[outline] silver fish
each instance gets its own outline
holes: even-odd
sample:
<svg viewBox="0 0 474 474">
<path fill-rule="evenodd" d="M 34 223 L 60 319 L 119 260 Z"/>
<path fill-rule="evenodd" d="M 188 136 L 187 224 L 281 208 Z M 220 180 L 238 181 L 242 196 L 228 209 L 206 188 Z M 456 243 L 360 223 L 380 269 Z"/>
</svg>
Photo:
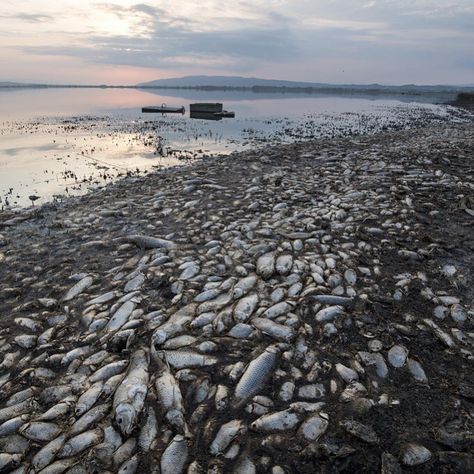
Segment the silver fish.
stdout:
<svg viewBox="0 0 474 474">
<path fill-rule="evenodd" d="M 169 424 L 183 434 L 186 429 L 184 415 L 183 400 L 180 388 L 178 383 L 174 377 L 167 368 L 163 368 L 162 372 L 159 377 L 157 377 L 155 384 L 158 402 L 159 402 L 165 412 L 165 418 Z"/>
<path fill-rule="evenodd" d="M 185 438 L 181 435 L 176 435 L 166 448 L 162 455 L 160 462 L 161 474 L 182 474 L 188 458 L 188 446 Z"/>
<path fill-rule="evenodd" d="M 251 275 L 238 281 L 234 286 L 232 292 L 232 299 L 236 299 L 240 298 L 245 295 L 253 289 L 257 282 L 257 278 L 256 275 Z"/>
<path fill-rule="evenodd" d="M 87 276 L 83 278 L 72 287 L 66 294 L 63 298 L 63 302 L 67 302 L 73 299 L 80 294 L 85 290 L 92 285 L 93 281 L 93 279 L 91 276 Z"/>
<path fill-rule="evenodd" d="M 58 425 L 53 423 L 43 422 L 32 422 L 26 424 L 20 429 L 20 433 L 25 437 L 33 441 L 39 442 L 50 441 L 58 436 L 62 432 L 62 428 Z"/>
<path fill-rule="evenodd" d="M 78 434 L 88 429 L 94 425 L 104 417 L 110 411 L 110 407 L 108 403 L 97 406 L 91 409 L 79 418 L 75 422 L 70 428 L 69 432 L 69 436 L 73 436 Z"/>
<path fill-rule="evenodd" d="M 251 429 L 262 432 L 270 432 L 285 431 L 293 429 L 301 420 L 301 414 L 297 413 L 290 409 L 261 416 L 251 424 Z"/>
<path fill-rule="evenodd" d="M 250 317 L 257 307 L 259 300 L 258 296 L 255 292 L 239 300 L 235 306 L 233 312 L 233 317 L 236 322 L 246 322 Z"/>
<path fill-rule="evenodd" d="M 149 359 L 147 351 L 140 349 L 132 355 L 128 372 L 124 379 L 118 387 L 114 395 L 113 408 L 115 415 L 115 419 L 120 429 L 124 435 L 130 435 L 136 425 L 139 416 L 143 408 L 146 397 L 149 377 L 148 372 Z"/>
<path fill-rule="evenodd" d="M 125 237 L 125 240 L 136 245 L 138 247 L 144 249 L 163 248 L 169 250 L 177 248 L 177 244 L 169 240 L 147 236 L 141 235 L 133 235 Z"/>
<path fill-rule="evenodd" d="M 106 331 L 115 331 L 119 329 L 127 322 L 129 317 L 135 308 L 135 304 L 130 301 L 126 301 L 123 305 L 118 308 L 109 321 L 105 328 Z"/>
<path fill-rule="evenodd" d="M 278 348 L 274 346 L 269 346 L 257 358 L 251 361 L 237 384 L 234 394 L 234 406 L 237 408 L 243 405 L 248 400 L 260 391 L 270 376 L 278 360 L 280 352 Z"/>
<path fill-rule="evenodd" d="M 258 276 L 259 274 L 262 278 L 266 279 L 270 278 L 275 272 L 275 256 L 273 252 L 270 252 L 263 255 L 258 258 L 256 268 Z"/>
<path fill-rule="evenodd" d="M 213 455 L 217 455 L 223 453 L 234 439 L 245 432 L 246 428 L 242 420 L 233 420 L 221 426 L 210 446 L 210 453 Z"/>
<path fill-rule="evenodd" d="M 218 362 L 217 358 L 202 354 L 189 350 L 168 350 L 166 351 L 157 351 L 157 355 L 168 364 L 175 369 L 179 369 L 195 367 L 206 367 L 214 365 Z"/>
<path fill-rule="evenodd" d="M 103 431 L 99 428 L 93 430 L 87 431 L 77 435 L 69 439 L 58 454 L 58 458 L 66 458 L 74 456 L 95 445 L 102 441 L 103 435 Z"/>
<path fill-rule="evenodd" d="M 36 471 L 43 469 L 51 463 L 62 448 L 67 438 L 67 434 L 62 434 L 48 443 L 43 448 L 38 451 L 32 460 L 32 464 Z"/>
</svg>

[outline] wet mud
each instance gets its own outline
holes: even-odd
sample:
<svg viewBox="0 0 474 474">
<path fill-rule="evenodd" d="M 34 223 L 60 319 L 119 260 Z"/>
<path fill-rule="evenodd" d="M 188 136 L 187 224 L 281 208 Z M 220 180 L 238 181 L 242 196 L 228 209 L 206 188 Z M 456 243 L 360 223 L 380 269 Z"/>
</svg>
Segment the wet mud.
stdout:
<svg viewBox="0 0 474 474">
<path fill-rule="evenodd" d="M 471 124 L 438 124 L 417 129 L 294 143 L 197 160 L 185 166 L 167 168 L 142 176 L 130 176 L 94 192 L 41 206 L 0 212 L 0 462 L 4 472 L 76 472 L 342 473 L 365 472 L 467 473 L 473 471 L 474 413 L 473 353 L 474 339 L 474 130 Z M 43 425 L 38 425 L 51 409 L 58 412 Z M 85 415 L 77 412 L 87 398 Z M 126 388 L 132 379 L 137 395 Z"/>
</svg>

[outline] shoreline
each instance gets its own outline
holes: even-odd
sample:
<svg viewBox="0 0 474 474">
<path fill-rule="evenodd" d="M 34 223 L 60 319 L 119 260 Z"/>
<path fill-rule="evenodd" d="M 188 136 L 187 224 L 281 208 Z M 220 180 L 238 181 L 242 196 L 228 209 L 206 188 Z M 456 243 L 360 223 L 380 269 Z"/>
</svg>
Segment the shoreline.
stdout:
<svg viewBox="0 0 474 474">
<path fill-rule="evenodd" d="M 183 463 L 226 472 L 244 466 L 264 472 L 313 472 L 317 469 L 395 473 L 416 464 L 416 472 L 467 471 L 472 467 L 470 413 L 473 407 L 474 243 L 474 129 L 472 122 L 295 143 L 205 159 L 113 183 L 100 190 L 15 212 L 0 212 L 0 296 L 3 309 L 0 321 L 0 411 L 16 393 L 33 386 L 34 418 L 61 401 L 47 398 L 48 388 L 69 385 L 74 405 L 85 389 L 92 387 L 101 367 L 120 361 L 128 362 L 114 376 L 134 368 L 132 362 L 147 354 L 146 396 L 129 431 L 118 423 L 112 395 L 98 395 L 104 415 L 87 428 L 95 431 L 98 440 L 74 455 L 62 457 L 72 465 L 83 463 L 114 472 L 132 459 L 140 472 L 152 472 L 176 448 Z M 153 425 L 153 412 L 160 427 L 147 448 L 132 449 L 125 460 L 101 459 L 94 450 L 110 427 L 122 433 L 122 442 L 147 437 L 143 427 Z M 180 423 L 170 423 L 157 381 L 163 371 L 169 371 L 182 397 Z M 239 419 L 238 428 L 223 448 L 216 440 L 221 427 Z M 269 365 L 250 375 L 245 365 L 266 355 L 276 354 Z M 36 451 L 24 445 L 17 462 L 29 466 Z M 240 394 L 241 381 L 251 375 L 256 392 Z M 56 419 L 59 431 L 67 433 L 65 417 Z M 87 359 L 100 352 L 105 356 L 92 365 Z M 215 442 L 228 457 L 214 455 Z M 243 295 L 234 290 L 250 285 Z M 85 350 L 68 356 L 78 346 Z"/>
<path fill-rule="evenodd" d="M 182 159 L 192 159 L 199 155 L 226 153 L 234 149 L 247 150 L 262 147 L 271 143 L 284 143 L 321 137 L 351 136 L 384 130 L 394 130 L 423 126 L 428 123 L 472 121 L 472 113 L 450 106 L 419 104 L 385 104 L 369 103 L 354 105 L 348 101 L 344 106 L 345 113 L 337 112 L 337 104 L 327 105 L 329 111 L 319 110 L 317 104 L 308 105 L 308 110 L 313 110 L 312 114 L 301 113 L 297 116 L 285 118 L 270 115 L 268 119 L 251 117 L 248 113 L 235 121 L 208 124 L 202 121 L 178 120 L 171 118 L 164 120 L 148 120 L 141 117 L 136 122 L 132 115 L 126 119 L 112 112 L 110 116 L 78 116 L 19 123 L 5 122 L 2 132 L 7 134 L 2 148 L 3 172 L 0 187 L 0 205 L 2 209 L 30 205 L 29 196 L 33 195 L 39 197 L 37 204 L 54 199 L 64 193 L 81 194 L 89 187 L 104 184 L 118 178 L 122 174 L 139 168 L 144 171 L 154 166 L 166 166 Z M 29 153 L 42 155 L 43 159 L 28 161 Z M 279 105 L 279 114 L 286 114 Z M 10 154 L 16 155 L 14 162 Z"/>
</svg>

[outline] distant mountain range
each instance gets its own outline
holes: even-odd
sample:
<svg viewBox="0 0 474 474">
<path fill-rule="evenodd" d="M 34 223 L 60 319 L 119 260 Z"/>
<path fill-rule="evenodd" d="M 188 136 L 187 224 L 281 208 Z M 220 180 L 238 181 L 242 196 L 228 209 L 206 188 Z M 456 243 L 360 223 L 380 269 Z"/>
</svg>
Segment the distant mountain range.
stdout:
<svg viewBox="0 0 474 474">
<path fill-rule="evenodd" d="M 17 87 L 23 85 L 25 84 L 22 84 L 14 82 L 0 82 L 0 87 Z"/>
<path fill-rule="evenodd" d="M 379 91 L 382 92 L 418 93 L 451 92 L 472 88 L 472 86 L 432 85 L 416 85 L 412 84 L 400 85 L 362 84 L 335 84 L 319 83 L 251 78 L 236 76 L 204 76 L 188 76 L 177 78 L 161 79 L 143 83 L 137 84 L 137 88 L 181 88 L 204 89 L 248 89 L 268 91 L 274 89 L 327 90 Z"/>
<path fill-rule="evenodd" d="M 359 94 L 379 94 L 383 95 L 392 94 L 399 96 L 417 96 L 429 94 L 446 94 L 451 95 L 460 92 L 474 92 L 474 85 L 420 85 L 408 84 L 404 85 L 358 84 L 334 84 L 252 78 L 237 76 L 210 76 L 200 75 L 156 80 L 135 85 L 125 85 L 115 86 L 102 84 L 98 85 L 93 84 L 87 85 L 61 84 L 42 84 L 9 82 L 0 82 L 0 88 L 6 89 L 25 88 L 118 88 L 161 89 L 182 89 L 208 91 L 243 91 L 259 93 L 311 94 L 316 93 Z"/>
<path fill-rule="evenodd" d="M 25 83 L 9 82 L 1 82 L 0 80 L 0 88 L 34 88 L 49 87 L 48 85 L 42 84 Z"/>
<path fill-rule="evenodd" d="M 156 80 L 145 83 L 138 84 L 138 87 L 205 87 L 246 87 L 244 88 L 259 86 L 282 87 L 317 87 L 323 85 L 319 83 L 304 82 L 277 80 L 262 79 L 250 77 L 232 76 L 211 76 L 200 75 L 196 76 L 188 76 L 177 78 L 173 78 Z"/>
</svg>

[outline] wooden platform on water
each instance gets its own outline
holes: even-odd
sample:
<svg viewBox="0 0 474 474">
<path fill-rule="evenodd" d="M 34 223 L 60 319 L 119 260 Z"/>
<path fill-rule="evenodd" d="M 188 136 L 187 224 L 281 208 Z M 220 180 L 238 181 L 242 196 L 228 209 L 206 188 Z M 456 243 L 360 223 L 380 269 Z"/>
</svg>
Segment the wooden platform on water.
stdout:
<svg viewBox="0 0 474 474">
<path fill-rule="evenodd" d="M 221 103 L 193 103 L 195 104 L 190 104 L 190 112 L 192 113 L 196 112 L 197 113 L 218 113 L 223 111 L 223 104 Z"/>
<path fill-rule="evenodd" d="M 171 107 L 164 105 L 160 106 L 150 106 L 142 107 L 142 113 L 179 113 L 184 114 L 185 112 L 185 108 L 184 106 L 178 107 Z"/>
</svg>

